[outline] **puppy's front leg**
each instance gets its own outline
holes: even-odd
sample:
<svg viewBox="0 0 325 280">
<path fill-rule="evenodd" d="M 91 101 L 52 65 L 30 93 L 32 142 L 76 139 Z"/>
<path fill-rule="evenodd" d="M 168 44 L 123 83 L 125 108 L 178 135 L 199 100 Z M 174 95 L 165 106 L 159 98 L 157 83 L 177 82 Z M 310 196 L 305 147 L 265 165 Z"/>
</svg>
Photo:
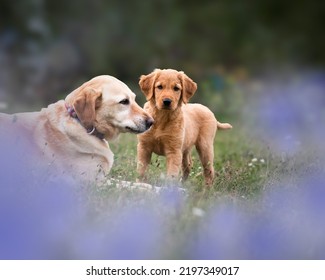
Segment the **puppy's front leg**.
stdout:
<svg viewBox="0 0 325 280">
<path fill-rule="evenodd" d="M 142 180 L 144 177 L 144 175 L 149 164 L 151 160 L 152 150 L 147 146 L 140 142 L 139 142 L 137 146 L 137 171 L 140 179 Z"/>
<path fill-rule="evenodd" d="M 177 179 L 180 173 L 181 168 L 182 164 L 182 153 L 180 149 L 178 150 L 174 150 L 168 151 L 166 152 L 167 166 L 167 177 L 169 177 L 171 179 Z"/>
</svg>

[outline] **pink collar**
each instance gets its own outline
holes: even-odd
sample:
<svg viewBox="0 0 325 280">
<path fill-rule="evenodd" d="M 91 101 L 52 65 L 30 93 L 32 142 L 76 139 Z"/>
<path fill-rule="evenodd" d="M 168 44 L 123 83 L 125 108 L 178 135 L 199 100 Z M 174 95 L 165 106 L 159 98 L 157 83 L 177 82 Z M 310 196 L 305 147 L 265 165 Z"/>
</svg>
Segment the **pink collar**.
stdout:
<svg viewBox="0 0 325 280">
<path fill-rule="evenodd" d="M 95 127 L 96 126 L 92 126 L 92 128 L 86 129 L 87 133 L 90 135 L 91 135 L 95 136 L 101 140 L 104 140 L 104 134 L 97 131 Z M 67 111 L 70 116 L 71 117 L 79 121 L 79 123 L 81 123 L 74 108 L 66 103 L 65 102 L 65 106 L 67 110 Z"/>
<path fill-rule="evenodd" d="M 67 110 L 69 115 L 73 118 L 75 118 L 79 120 L 77 115 L 73 107 L 69 105 L 66 103 L 65 102 L 65 106 Z"/>
</svg>

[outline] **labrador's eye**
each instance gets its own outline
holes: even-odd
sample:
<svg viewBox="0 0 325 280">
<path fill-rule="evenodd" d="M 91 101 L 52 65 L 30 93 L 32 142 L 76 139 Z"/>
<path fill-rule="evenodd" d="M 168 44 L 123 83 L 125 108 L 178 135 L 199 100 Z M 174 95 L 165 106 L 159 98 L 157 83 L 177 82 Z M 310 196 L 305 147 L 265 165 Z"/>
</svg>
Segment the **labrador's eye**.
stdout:
<svg viewBox="0 0 325 280">
<path fill-rule="evenodd" d="M 162 85 L 158 85 L 157 88 L 161 90 L 162 88 L 163 90 L 163 86 Z"/>
<path fill-rule="evenodd" d="M 175 86 L 174 89 L 174 91 L 179 91 L 181 89 L 179 87 Z"/>
<path fill-rule="evenodd" d="M 130 101 L 129 103 L 129 99 L 124 99 L 122 100 L 118 103 L 125 105 L 129 105 Z"/>
</svg>

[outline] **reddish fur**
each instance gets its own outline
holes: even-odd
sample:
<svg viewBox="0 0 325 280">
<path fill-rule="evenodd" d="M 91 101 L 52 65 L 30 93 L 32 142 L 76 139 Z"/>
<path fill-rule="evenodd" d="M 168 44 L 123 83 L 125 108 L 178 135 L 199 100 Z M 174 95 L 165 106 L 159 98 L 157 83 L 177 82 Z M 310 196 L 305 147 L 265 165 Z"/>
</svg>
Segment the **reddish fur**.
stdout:
<svg viewBox="0 0 325 280">
<path fill-rule="evenodd" d="M 143 178 L 146 170 L 151 158 L 152 152 L 167 157 L 167 176 L 173 178 L 177 178 L 182 168 L 184 181 L 188 177 L 191 166 L 191 160 L 190 153 L 193 146 L 195 146 L 199 154 L 204 171 L 205 183 L 210 186 L 213 182 L 214 176 L 213 160 L 214 156 L 213 142 L 218 127 L 224 129 L 231 128 L 231 124 L 222 124 L 216 121 L 213 113 L 206 107 L 200 104 L 187 104 L 188 100 L 193 96 L 197 88 L 196 83 L 183 73 L 172 69 L 164 70 L 158 69 L 146 76 L 141 76 L 139 84 L 148 101 L 143 108 L 154 118 L 155 122 L 150 130 L 138 136 L 138 171 L 141 178 Z M 172 102 L 169 110 L 164 109 L 163 100 L 168 97 Z M 175 92 L 175 85 L 181 89 Z M 158 86 L 162 86 L 161 90 Z"/>
</svg>

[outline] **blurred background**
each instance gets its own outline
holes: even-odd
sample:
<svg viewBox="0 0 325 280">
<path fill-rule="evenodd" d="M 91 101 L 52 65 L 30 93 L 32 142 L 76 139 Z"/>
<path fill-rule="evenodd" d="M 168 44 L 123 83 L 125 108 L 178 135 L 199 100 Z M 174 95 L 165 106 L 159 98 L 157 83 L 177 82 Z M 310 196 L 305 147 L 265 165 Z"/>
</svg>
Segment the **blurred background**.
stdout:
<svg viewBox="0 0 325 280">
<path fill-rule="evenodd" d="M 182 70 L 198 83 L 200 92 L 194 99 L 206 104 L 212 97 L 214 110 L 224 114 L 230 113 L 225 109 L 232 105 L 235 111 L 240 104 L 230 104 L 234 98 L 230 96 L 240 86 L 259 77 L 280 72 L 289 73 L 298 69 L 303 71 L 323 68 L 325 61 L 325 40 L 323 34 L 325 23 L 325 1 L 291 1 L 267 0 L 261 1 L 229 0 L 162 0 L 144 1 L 62 0 L 26 0 L 22 1 L 0 0 L 0 110 L 10 112 L 20 111 L 26 107 L 30 109 L 38 109 L 63 97 L 82 83 L 97 75 L 106 74 L 115 76 L 129 85 L 133 91 L 137 93 L 139 104 L 144 101 L 137 84 L 139 76 L 150 72 L 155 68 L 172 68 Z"/>
</svg>

